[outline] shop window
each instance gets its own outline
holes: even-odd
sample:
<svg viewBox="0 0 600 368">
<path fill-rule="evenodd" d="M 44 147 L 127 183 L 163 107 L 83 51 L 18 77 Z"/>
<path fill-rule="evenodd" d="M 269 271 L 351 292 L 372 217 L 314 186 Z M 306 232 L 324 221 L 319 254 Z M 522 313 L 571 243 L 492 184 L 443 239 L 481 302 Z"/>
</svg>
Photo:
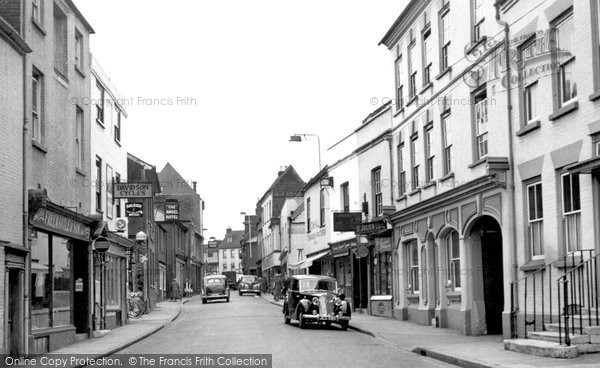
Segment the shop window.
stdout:
<svg viewBox="0 0 600 368">
<path fill-rule="evenodd" d="M 406 255 L 408 275 L 407 280 L 407 292 L 410 294 L 418 294 L 420 290 L 419 285 L 419 262 L 418 245 L 416 240 L 412 240 L 406 244 Z"/>
<path fill-rule="evenodd" d="M 31 309 L 31 317 L 32 329 L 38 329 L 51 327 L 50 314 L 50 308 L 52 284 L 50 277 L 49 237 L 47 234 L 38 232 L 37 239 L 32 240 L 31 253 L 31 296 L 32 302 Z"/>
<path fill-rule="evenodd" d="M 122 273 L 121 274 L 122 266 L 122 258 L 108 255 L 106 257 L 105 273 L 106 281 L 106 294 L 107 304 L 109 308 L 120 308 L 122 288 L 121 289 Z"/>
<path fill-rule="evenodd" d="M 447 273 L 447 286 L 450 291 L 459 291 L 461 287 L 461 279 L 460 256 L 460 252 L 459 235 L 457 231 L 453 231 L 446 236 Z"/>
</svg>

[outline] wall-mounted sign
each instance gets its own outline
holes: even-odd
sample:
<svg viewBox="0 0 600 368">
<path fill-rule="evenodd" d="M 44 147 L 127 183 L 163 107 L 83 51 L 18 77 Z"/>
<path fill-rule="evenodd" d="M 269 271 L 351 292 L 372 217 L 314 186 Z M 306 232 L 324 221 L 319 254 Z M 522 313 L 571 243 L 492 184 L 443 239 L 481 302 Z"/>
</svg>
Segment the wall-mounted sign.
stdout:
<svg viewBox="0 0 600 368">
<path fill-rule="evenodd" d="M 39 208 L 30 221 L 32 226 L 41 229 L 53 232 L 67 237 L 74 238 L 86 241 L 89 241 L 90 237 L 90 228 L 84 224 L 75 220 L 54 212 L 52 212 L 44 208 Z"/>
<path fill-rule="evenodd" d="M 84 289 L 83 284 L 83 279 L 81 278 L 77 278 L 75 282 L 75 292 L 83 292 Z"/>
<path fill-rule="evenodd" d="M 367 234 L 384 230 L 388 229 L 387 228 L 387 223 L 384 219 L 379 221 L 369 222 L 367 223 L 363 223 L 359 225 L 355 228 L 355 232 L 358 234 Z"/>
<path fill-rule="evenodd" d="M 358 243 L 356 239 L 353 239 L 349 240 L 336 243 L 330 244 L 332 256 L 333 255 L 344 254 L 348 253 L 350 249 L 356 247 Z"/>
<path fill-rule="evenodd" d="M 116 199 L 129 198 L 152 198 L 153 196 L 152 183 L 114 183 L 113 197 Z"/>
<path fill-rule="evenodd" d="M 165 204 L 165 210 L 164 214 L 165 218 L 165 221 L 175 221 L 179 220 L 179 203 L 176 201 L 166 201 Z"/>
<path fill-rule="evenodd" d="M 362 224 L 362 213 L 358 212 L 335 212 L 333 217 L 334 227 L 334 231 L 339 232 L 354 232 L 358 226 Z"/>
<path fill-rule="evenodd" d="M 116 222 L 116 226 L 117 230 L 122 231 L 127 227 L 127 222 L 125 219 L 119 218 Z"/>
<path fill-rule="evenodd" d="M 126 217 L 142 217 L 143 215 L 143 203 L 141 202 L 127 202 L 125 206 Z"/>
<path fill-rule="evenodd" d="M 320 180 L 320 184 L 321 188 L 325 188 L 334 187 L 334 178 L 332 177 L 325 177 L 327 178 L 323 178 Z"/>
<path fill-rule="evenodd" d="M 381 252 L 388 251 L 392 249 L 392 242 L 391 237 L 386 237 L 384 238 L 375 238 L 375 245 L 377 250 Z"/>
</svg>

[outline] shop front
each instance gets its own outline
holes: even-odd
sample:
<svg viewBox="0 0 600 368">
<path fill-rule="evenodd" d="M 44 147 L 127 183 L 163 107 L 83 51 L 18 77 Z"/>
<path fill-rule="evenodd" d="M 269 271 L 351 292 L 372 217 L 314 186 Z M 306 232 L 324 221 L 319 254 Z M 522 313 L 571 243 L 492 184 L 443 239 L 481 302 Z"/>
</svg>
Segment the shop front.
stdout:
<svg viewBox="0 0 600 368">
<path fill-rule="evenodd" d="M 265 280 L 269 288 L 273 288 L 273 281 L 275 274 L 282 272 L 281 271 L 281 266 L 279 258 L 281 252 L 277 251 L 270 254 L 266 257 L 262 259 L 262 276 Z"/>
<path fill-rule="evenodd" d="M 351 250 L 356 248 L 358 243 L 356 238 L 351 239 L 330 244 L 331 254 L 333 261 L 333 272 L 338 284 L 338 288 L 340 289 L 340 293 L 344 293 L 348 300 L 353 300 L 352 273 L 352 257 Z"/>
<path fill-rule="evenodd" d="M 4 273 L 4 282 L 2 286 L 3 291 L 0 296 L 1 303 L 4 307 L 4 315 L 0 316 L 0 319 L 3 323 L 3 333 L 0 333 L 3 343 L 1 346 L 5 349 L 0 351 L 4 354 L 19 355 L 25 351 L 24 336 L 24 306 L 25 263 L 27 250 L 22 246 L 0 241 L 0 272 Z"/>
<path fill-rule="evenodd" d="M 89 335 L 92 326 L 90 306 L 91 276 L 92 263 L 90 237 L 94 220 L 65 208 L 51 203 L 45 199 L 40 203 L 30 203 L 32 215 L 29 220 L 31 239 L 31 264 L 30 291 L 31 301 L 30 310 L 31 318 L 29 335 L 30 343 L 30 354 L 43 354 L 74 343 L 78 334 Z"/>
</svg>

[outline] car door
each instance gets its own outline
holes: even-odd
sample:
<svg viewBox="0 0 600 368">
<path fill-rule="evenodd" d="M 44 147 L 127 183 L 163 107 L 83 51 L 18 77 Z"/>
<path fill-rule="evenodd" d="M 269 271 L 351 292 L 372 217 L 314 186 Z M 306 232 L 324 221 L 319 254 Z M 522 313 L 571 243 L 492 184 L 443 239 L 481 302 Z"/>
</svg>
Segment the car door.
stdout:
<svg viewBox="0 0 600 368">
<path fill-rule="evenodd" d="M 298 304 L 301 298 L 301 295 L 299 289 L 299 282 L 297 279 L 293 279 L 290 286 L 287 297 L 288 299 L 288 309 L 290 313 L 290 314 L 293 318 L 297 318 L 294 314 L 296 310 Z"/>
</svg>

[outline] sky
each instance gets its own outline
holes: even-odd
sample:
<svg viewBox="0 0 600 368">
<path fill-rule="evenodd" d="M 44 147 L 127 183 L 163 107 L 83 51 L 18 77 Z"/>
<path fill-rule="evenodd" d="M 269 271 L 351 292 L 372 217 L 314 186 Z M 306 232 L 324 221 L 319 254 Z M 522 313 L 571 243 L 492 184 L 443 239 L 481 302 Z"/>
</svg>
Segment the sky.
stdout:
<svg viewBox="0 0 600 368">
<path fill-rule="evenodd" d="M 313 137 L 302 143 L 288 143 L 290 135 L 297 133 L 317 134 L 321 140 L 322 162 L 327 163 L 327 149 L 358 127 L 366 116 L 394 94 L 393 60 L 387 47 L 377 45 L 406 4 L 406 0 L 351 1 L 333 0 L 324 1 L 240 0 L 217 1 L 194 0 L 75 0 L 76 4 L 96 32 L 91 39 L 91 51 L 120 93 L 129 115 L 123 128 L 123 143 L 129 152 L 160 169 L 169 161 L 187 181 L 198 181 L 198 191 L 206 203 L 204 217 L 205 237 L 222 238 L 227 227 L 243 229 L 241 212 L 254 213 L 257 201 L 267 190 L 283 167 L 293 165 L 304 180 L 308 180 L 318 172 L 318 143 Z"/>
</svg>

